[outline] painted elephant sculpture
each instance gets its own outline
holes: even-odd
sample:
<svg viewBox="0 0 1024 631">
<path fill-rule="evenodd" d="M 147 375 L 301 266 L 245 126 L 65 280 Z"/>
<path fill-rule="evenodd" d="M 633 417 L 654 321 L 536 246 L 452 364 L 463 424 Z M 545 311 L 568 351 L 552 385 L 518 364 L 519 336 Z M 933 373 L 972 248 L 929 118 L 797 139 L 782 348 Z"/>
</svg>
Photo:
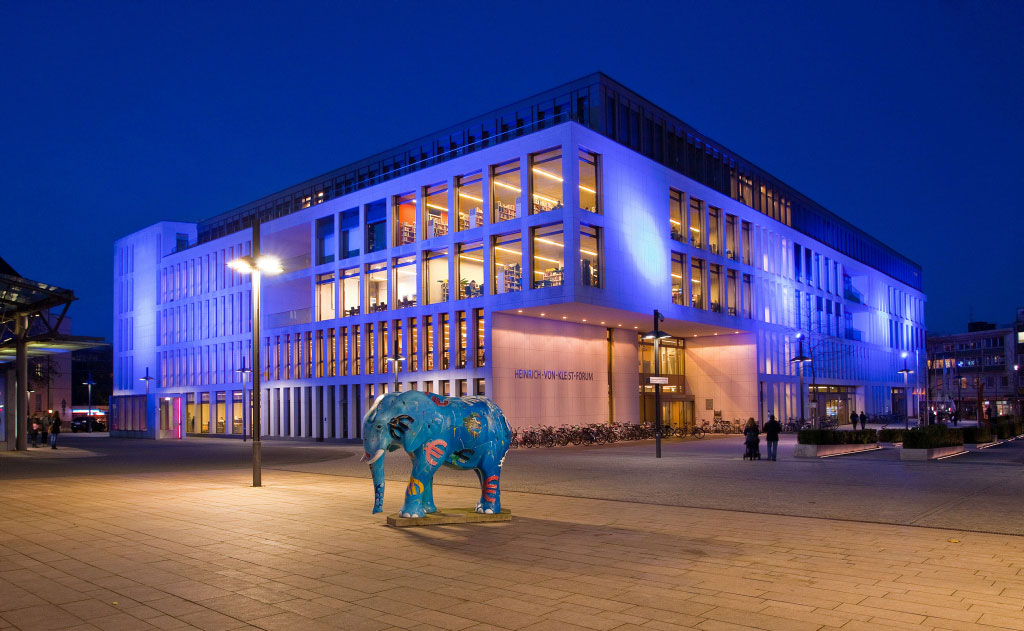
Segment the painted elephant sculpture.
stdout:
<svg viewBox="0 0 1024 631">
<path fill-rule="evenodd" d="M 404 448 L 412 460 L 412 472 L 400 514 L 404 517 L 421 517 L 436 511 L 432 493 L 433 475 L 443 465 L 457 469 L 476 471 L 481 483 L 481 497 L 475 511 L 482 513 L 500 513 L 500 477 L 502 464 L 510 444 L 511 430 L 500 409 L 489 399 L 482 397 L 448 397 L 416 391 L 382 394 L 365 416 L 362 428 L 365 456 L 372 473 L 375 497 L 373 513 L 381 512 L 384 497 L 385 477 L 384 465 L 386 452 Z"/>
</svg>

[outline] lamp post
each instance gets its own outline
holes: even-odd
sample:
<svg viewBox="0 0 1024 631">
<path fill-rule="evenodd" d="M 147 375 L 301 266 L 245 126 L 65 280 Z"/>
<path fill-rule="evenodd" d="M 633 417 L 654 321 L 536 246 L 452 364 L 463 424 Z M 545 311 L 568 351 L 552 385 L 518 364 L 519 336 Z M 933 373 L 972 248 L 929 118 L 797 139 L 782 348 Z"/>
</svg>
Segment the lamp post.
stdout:
<svg viewBox="0 0 1024 631">
<path fill-rule="evenodd" d="M 150 382 L 156 378 L 150 375 L 148 366 L 146 369 L 145 376 L 138 378 L 146 383 L 146 394 L 149 395 Z"/>
<path fill-rule="evenodd" d="M 960 372 L 960 368 L 964 365 L 962 361 L 956 361 L 956 372 L 958 389 L 957 406 L 956 411 L 958 418 L 962 418 L 962 381 Z"/>
<path fill-rule="evenodd" d="M 243 388 L 243 399 L 246 392 L 245 383 L 245 375 L 253 372 L 252 369 L 246 367 L 245 358 L 244 355 L 241 359 L 241 367 L 234 372 L 239 373 Z M 243 419 L 243 442 L 247 441 L 247 434 L 244 421 Z M 250 406 L 250 428 L 252 425 L 252 409 Z"/>
<path fill-rule="evenodd" d="M 393 392 L 398 392 L 398 381 L 399 363 L 405 361 L 405 357 L 399 354 L 397 335 L 393 341 L 393 351 L 391 356 L 384 357 L 387 364 L 391 364 L 394 375 L 394 385 Z"/>
<path fill-rule="evenodd" d="M 261 446 L 261 407 L 260 384 L 260 363 L 259 342 L 261 338 L 260 329 L 260 294 L 262 274 L 274 275 L 283 272 L 279 258 L 260 254 L 259 233 L 259 223 L 253 223 L 254 234 L 252 248 L 253 255 L 236 258 L 226 264 L 232 269 L 241 274 L 250 274 L 252 278 L 252 375 L 253 379 L 252 414 L 253 453 L 252 458 L 254 487 L 261 487 Z"/>
<path fill-rule="evenodd" d="M 1014 369 L 1015 377 L 1014 381 L 1015 385 L 1014 397 L 1015 403 L 1015 413 L 1019 421 L 1021 416 L 1020 393 L 1019 364 L 1014 364 L 1013 369 Z"/>
<path fill-rule="evenodd" d="M 904 407 L 905 417 L 905 429 L 909 429 L 909 415 L 910 397 L 907 390 L 908 386 L 908 374 L 915 372 L 908 368 L 906 359 L 908 354 L 905 351 L 900 354 L 903 360 L 903 368 L 897 371 L 903 374 L 904 382 L 904 395 L 906 399 L 906 403 Z"/>
<path fill-rule="evenodd" d="M 789 360 L 797 364 L 799 373 L 799 385 L 800 411 L 800 425 L 802 428 L 805 421 L 805 407 L 804 384 L 804 364 L 811 361 L 811 357 L 804 354 L 803 349 L 803 333 L 797 333 L 797 338 L 799 342 L 798 354 Z"/>
<path fill-rule="evenodd" d="M 659 329 L 659 324 L 665 319 L 658 309 L 653 311 L 654 329 L 643 336 L 644 339 L 649 339 L 653 340 L 654 355 L 654 371 L 655 378 L 653 379 L 655 387 L 655 436 L 656 458 L 661 458 L 662 420 L 661 418 L 660 395 L 661 389 L 660 368 L 660 353 L 659 340 L 672 337 Z"/>
<path fill-rule="evenodd" d="M 88 396 L 88 409 L 86 422 L 87 432 L 92 432 L 92 423 L 91 390 L 93 385 L 95 385 L 91 372 L 89 372 L 86 381 L 81 383 L 87 386 Z"/>
</svg>

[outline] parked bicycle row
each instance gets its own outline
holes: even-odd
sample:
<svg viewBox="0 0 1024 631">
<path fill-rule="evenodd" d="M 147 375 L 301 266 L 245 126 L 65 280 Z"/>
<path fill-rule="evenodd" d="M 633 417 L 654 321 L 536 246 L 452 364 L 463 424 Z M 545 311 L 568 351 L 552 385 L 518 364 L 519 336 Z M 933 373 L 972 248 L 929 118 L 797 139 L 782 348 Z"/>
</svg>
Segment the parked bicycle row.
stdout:
<svg viewBox="0 0 1024 631">
<path fill-rule="evenodd" d="M 643 424 L 600 424 L 552 426 L 536 426 L 513 431 L 511 446 L 515 448 L 552 447 L 556 446 L 605 444 L 633 440 L 643 440 L 655 438 L 655 424 L 645 423 Z M 666 424 L 662 426 L 661 438 L 684 437 L 690 436 L 700 439 L 709 433 L 736 434 L 743 433 L 738 420 L 731 422 L 718 419 L 712 423 L 704 422 L 700 425 L 687 425 L 675 427 Z"/>
</svg>

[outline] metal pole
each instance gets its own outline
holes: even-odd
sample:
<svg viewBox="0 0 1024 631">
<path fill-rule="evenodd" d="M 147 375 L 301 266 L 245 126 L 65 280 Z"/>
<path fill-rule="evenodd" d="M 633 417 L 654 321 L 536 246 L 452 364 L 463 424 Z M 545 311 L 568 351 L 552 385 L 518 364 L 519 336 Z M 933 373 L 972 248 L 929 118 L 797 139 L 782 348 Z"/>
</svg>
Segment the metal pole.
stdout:
<svg viewBox="0 0 1024 631">
<path fill-rule="evenodd" d="M 800 412 L 800 425 L 802 429 L 805 422 L 805 407 L 804 384 L 804 362 L 798 362 L 799 374 L 799 384 L 798 386 L 799 390 Z M 802 356 L 802 341 L 800 353 Z"/>
<path fill-rule="evenodd" d="M 27 342 L 24 340 L 28 333 L 28 317 L 24 315 L 17 315 L 15 324 L 16 364 L 16 392 L 17 396 L 16 409 L 16 450 L 25 451 L 28 447 L 27 442 L 28 384 Z"/>
<path fill-rule="evenodd" d="M 655 428 L 656 458 L 661 458 L 661 448 L 662 428 L 660 400 L 660 391 L 661 387 L 660 383 L 655 383 Z M 659 329 L 659 313 L 657 309 L 654 312 L 654 324 L 653 331 L 655 332 L 654 341 L 654 359 L 655 377 L 660 376 L 659 337 L 657 333 Z"/>
<path fill-rule="evenodd" d="M 393 392 L 398 392 L 398 365 L 399 363 L 397 331 L 393 331 L 393 356 L 394 385 Z"/>
<path fill-rule="evenodd" d="M 904 386 L 904 395 L 906 400 L 904 408 L 905 416 L 905 429 L 909 429 L 909 413 L 910 399 L 908 391 L 907 393 L 908 376 L 907 378 L 908 373 L 905 369 L 903 372 L 905 388 Z"/>
<path fill-rule="evenodd" d="M 252 274 L 253 322 L 252 347 L 252 372 L 253 376 L 252 403 L 252 412 L 253 452 L 252 456 L 253 476 L 253 487 L 261 487 L 262 446 L 261 441 L 261 377 L 260 342 L 261 338 L 260 327 L 260 301 L 261 273 L 257 267 Z M 259 257 L 260 249 L 260 231 L 258 217 L 253 226 L 253 234 L 252 255 L 255 261 Z"/>
</svg>

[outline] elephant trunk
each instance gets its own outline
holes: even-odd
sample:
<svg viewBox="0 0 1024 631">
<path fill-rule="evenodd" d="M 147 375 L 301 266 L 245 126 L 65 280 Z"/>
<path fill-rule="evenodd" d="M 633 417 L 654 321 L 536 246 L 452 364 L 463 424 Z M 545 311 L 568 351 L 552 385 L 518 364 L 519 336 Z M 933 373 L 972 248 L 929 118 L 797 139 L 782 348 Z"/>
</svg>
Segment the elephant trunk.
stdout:
<svg viewBox="0 0 1024 631">
<path fill-rule="evenodd" d="M 382 512 L 382 506 L 384 497 L 385 483 L 385 449 L 380 449 L 369 461 L 374 487 L 374 501 L 373 514 Z"/>
</svg>

